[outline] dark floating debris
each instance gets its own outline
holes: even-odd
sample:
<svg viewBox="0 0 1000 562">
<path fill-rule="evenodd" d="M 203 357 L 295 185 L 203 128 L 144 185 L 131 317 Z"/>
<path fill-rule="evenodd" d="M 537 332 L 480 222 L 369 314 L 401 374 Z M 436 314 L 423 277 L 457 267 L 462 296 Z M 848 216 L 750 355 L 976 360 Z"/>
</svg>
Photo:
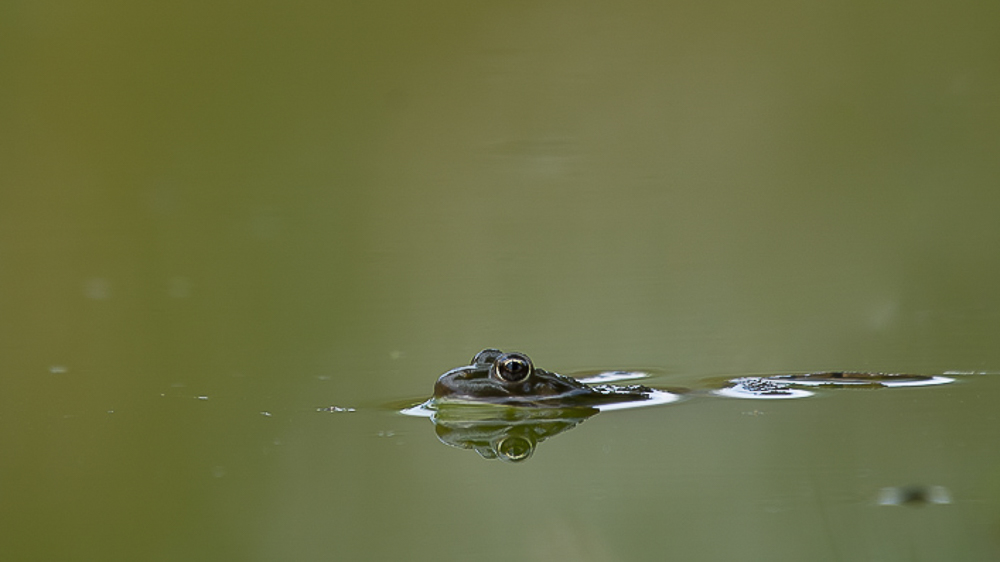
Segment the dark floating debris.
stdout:
<svg viewBox="0 0 1000 562">
<path fill-rule="evenodd" d="M 885 506 L 909 506 L 914 507 L 928 505 L 944 505 L 953 503 L 951 493 L 943 486 L 937 485 L 931 486 L 913 485 L 896 487 L 885 487 L 879 490 L 877 501 L 878 505 Z"/>
</svg>

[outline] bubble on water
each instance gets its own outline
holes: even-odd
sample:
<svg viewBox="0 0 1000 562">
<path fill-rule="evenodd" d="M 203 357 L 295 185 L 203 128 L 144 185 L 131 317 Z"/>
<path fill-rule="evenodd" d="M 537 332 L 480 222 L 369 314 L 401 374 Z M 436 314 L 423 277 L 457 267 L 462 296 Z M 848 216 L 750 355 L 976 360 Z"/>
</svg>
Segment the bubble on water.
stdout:
<svg viewBox="0 0 1000 562">
<path fill-rule="evenodd" d="M 177 299 L 190 297 L 192 284 L 189 278 L 180 276 L 176 276 L 169 279 L 167 285 L 167 292 L 170 297 Z"/>
<path fill-rule="evenodd" d="M 281 237 L 285 228 L 285 221 L 284 217 L 280 216 L 276 210 L 270 209 L 263 209 L 250 219 L 250 230 L 255 237 L 262 240 L 274 240 Z"/>
<path fill-rule="evenodd" d="M 867 322 L 869 328 L 873 330 L 883 330 L 888 328 L 893 322 L 897 320 L 899 308 L 899 302 L 893 299 L 887 299 L 879 303 L 869 306 Z"/>
<path fill-rule="evenodd" d="M 146 191 L 147 204 L 150 209 L 157 214 L 166 215 L 172 214 L 178 210 L 180 206 L 177 189 L 167 181 L 161 179 L 156 182 L 157 185 L 152 186 Z"/>
<path fill-rule="evenodd" d="M 93 277 L 84 282 L 83 292 L 86 297 L 95 300 L 105 300 L 111 297 L 111 288 L 110 283 L 107 279 L 98 277 Z"/>
</svg>

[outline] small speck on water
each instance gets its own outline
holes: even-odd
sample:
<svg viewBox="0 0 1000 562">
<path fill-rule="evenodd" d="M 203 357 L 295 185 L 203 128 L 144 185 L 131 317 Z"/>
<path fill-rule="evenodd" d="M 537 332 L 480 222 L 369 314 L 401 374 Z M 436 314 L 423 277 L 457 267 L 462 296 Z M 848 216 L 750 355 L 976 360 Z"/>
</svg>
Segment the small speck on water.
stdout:
<svg viewBox="0 0 1000 562">
<path fill-rule="evenodd" d="M 206 401 L 210 398 L 207 396 L 201 395 L 203 396 L 196 396 L 196 399 L 204 401 Z"/>
<path fill-rule="evenodd" d="M 167 292 L 169 296 L 178 299 L 189 297 L 191 293 L 191 288 L 192 284 L 189 278 L 180 276 L 176 276 L 169 279 L 167 283 Z"/>
<path fill-rule="evenodd" d="M 83 293 L 87 298 L 95 300 L 105 300 L 111 297 L 111 287 L 110 283 L 106 278 L 95 277 L 85 280 L 83 288 Z"/>
<path fill-rule="evenodd" d="M 391 430 L 382 430 L 377 432 L 377 436 L 380 437 L 393 437 L 395 436 L 395 432 Z"/>
<path fill-rule="evenodd" d="M 356 410 L 355 408 L 347 407 L 343 407 L 332 405 L 325 407 L 317 408 L 317 411 L 322 412 L 336 413 L 347 412 L 355 412 Z"/>
<path fill-rule="evenodd" d="M 49 367 L 49 372 L 53 374 L 63 374 L 68 372 L 68 368 L 63 365 L 53 365 Z"/>
<path fill-rule="evenodd" d="M 262 411 L 259 413 L 263 416 L 267 417 L 271 417 L 272 415 L 270 412 L 266 411 Z"/>
</svg>

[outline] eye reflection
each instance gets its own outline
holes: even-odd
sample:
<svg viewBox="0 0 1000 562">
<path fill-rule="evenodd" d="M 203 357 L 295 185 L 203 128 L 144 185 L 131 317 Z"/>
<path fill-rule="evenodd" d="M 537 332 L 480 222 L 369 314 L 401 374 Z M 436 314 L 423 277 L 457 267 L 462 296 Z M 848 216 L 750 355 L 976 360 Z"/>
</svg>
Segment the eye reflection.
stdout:
<svg viewBox="0 0 1000 562">
<path fill-rule="evenodd" d="M 497 457 L 501 460 L 514 463 L 521 462 L 530 458 L 536 445 L 530 440 L 525 437 L 519 436 L 507 436 L 499 441 L 494 447 Z"/>
</svg>

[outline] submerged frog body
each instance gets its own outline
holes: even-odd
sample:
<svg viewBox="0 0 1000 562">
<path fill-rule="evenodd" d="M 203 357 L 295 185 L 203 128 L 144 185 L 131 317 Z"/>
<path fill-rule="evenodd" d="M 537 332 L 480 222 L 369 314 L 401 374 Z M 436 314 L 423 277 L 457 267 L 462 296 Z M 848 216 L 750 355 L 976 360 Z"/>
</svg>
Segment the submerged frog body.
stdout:
<svg viewBox="0 0 1000 562">
<path fill-rule="evenodd" d="M 641 385 L 616 386 L 610 385 L 588 385 L 576 379 L 536 368 L 525 354 L 513 352 L 507 353 L 490 348 L 477 353 L 469 365 L 453 369 L 445 373 L 436 381 L 433 400 L 437 403 L 485 403 L 498 405 L 561 408 L 595 407 L 610 404 L 649 399 L 654 390 Z"/>
</svg>

